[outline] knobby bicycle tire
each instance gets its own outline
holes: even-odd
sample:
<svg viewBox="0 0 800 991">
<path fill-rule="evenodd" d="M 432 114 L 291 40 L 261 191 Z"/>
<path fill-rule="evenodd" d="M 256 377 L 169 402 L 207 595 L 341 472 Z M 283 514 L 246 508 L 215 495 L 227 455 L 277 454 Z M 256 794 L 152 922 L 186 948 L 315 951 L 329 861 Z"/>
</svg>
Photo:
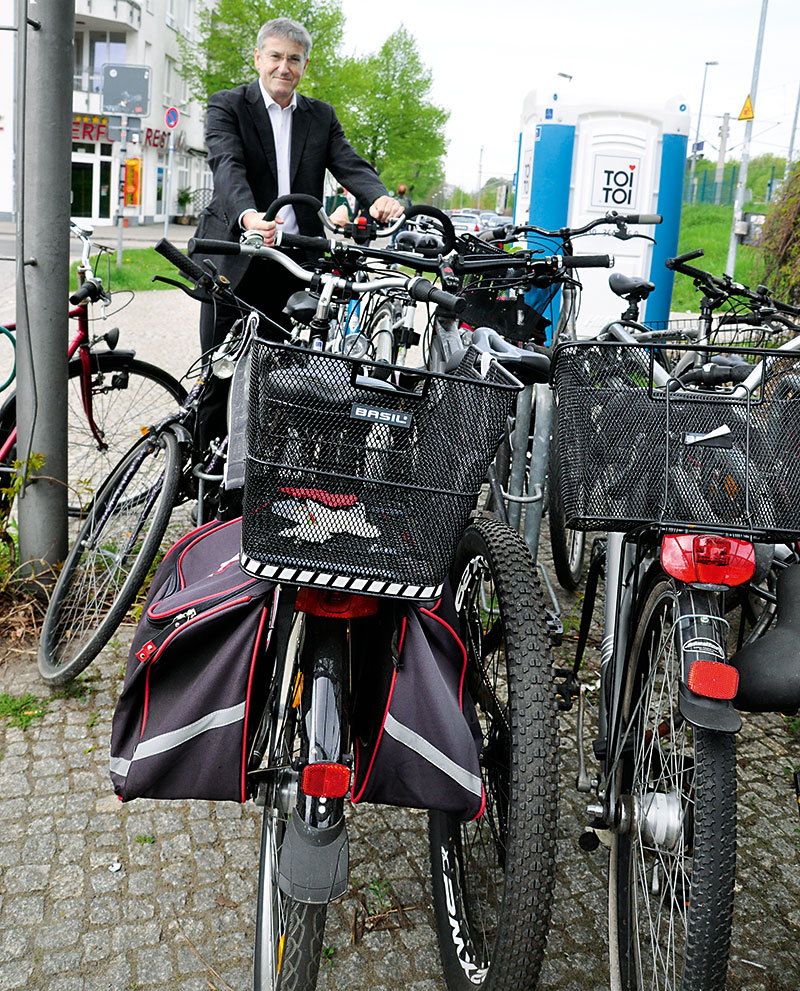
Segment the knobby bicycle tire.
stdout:
<svg viewBox="0 0 800 991">
<path fill-rule="evenodd" d="M 557 784 L 557 727 L 549 642 L 535 565 L 522 539 L 506 525 L 489 518 L 474 521 L 465 533 L 457 551 L 452 574 L 463 640 L 468 655 L 465 682 L 477 707 L 483 738 L 481 766 L 486 799 L 486 811 L 475 821 L 464 823 L 438 812 L 430 812 L 429 831 L 435 918 L 443 968 L 449 991 L 466 991 L 480 987 L 490 991 L 531 991 L 536 987 L 544 954 L 552 906 L 556 864 Z"/>
<path fill-rule="evenodd" d="M 98 492 L 87 513 L 54 587 L 43 624 L 38 651 L 38 666 L 41 677 L 50 684 L 62 684 L 72 679 L 94 659 L 109 640 L 134 601 L 156 557 L 176 499 L 181 476 L 181 454 L 175 434 L 167 430 L 159 434 L 143 438 L 121 461 Z"/>
<path fill-rule="evenodd" d="M 67 497 L 69 515 L 79 516 L 91 500 L 96 490 L 123 456 L 142 435 L 144 431 L 175 411 L 185 400 L 187 393 L 176 379 L 158 366 L 109 351 L 92 352 L 91 388 L 92 392 L 92 414 L 101 438 L 99 443 L 91 430 L 83 405 L 81 390 L 81 368 L 77 361 L 70 362 L 67 401 Z M 11 396 L 3 415 L 2 431 L 16 427 L 15 397 Z M 17 457 L 15 448 L 8 458 L 8 465 Z"/>
<path fill-rule="evenodd" d="M 673 630 L 676 615 L 716 615 L 714 598 L 704 593 L 681 591 L 662 574 L 652 585 L 641 612 L 633 644 L 622 714 L 628 729 L 621 751 L 617 773 L 622 805 L 629 812 L 621 821 L 631 825 L 613 833 L 609 875 L 609 932 L 612 968 L 619 971 L 619 986 L 625 991 L 724 991 L 730 944 L 735 869 L 736 819 L 735 736 L 691 726 L 679 715 L 676 692 L 683 658 Z M 707 623 L 710 638 L 718 627 Z"/>
<path fill-rule="evenodd" d="M 341 679 L 346 624 L 298 616 L 284 662 L 275 669 L 281 686 L 274 694 L 270 731 L 264 765 L 269 769 L 263 785 L 264 809 L 260 855 L 255 947 L 254 991 L 314 991 L 322 955 L 327 903 L 311 904 L 301 902 L 280 890 L 278 878 L 278 867 L 289 814 L 297 814 L 293 804 L 294 789 L 290 785 L 296 774 L 293 765 L 307 761 L 308 741 L 303 725 L 316 675 L 327 677 L 337 669 L 340 684 L 337 699 L 338 720 L 342 717 Z M 296 691 L 301 683 L 303 687 L 301 702 L 297 704 Z"/>
</svg>

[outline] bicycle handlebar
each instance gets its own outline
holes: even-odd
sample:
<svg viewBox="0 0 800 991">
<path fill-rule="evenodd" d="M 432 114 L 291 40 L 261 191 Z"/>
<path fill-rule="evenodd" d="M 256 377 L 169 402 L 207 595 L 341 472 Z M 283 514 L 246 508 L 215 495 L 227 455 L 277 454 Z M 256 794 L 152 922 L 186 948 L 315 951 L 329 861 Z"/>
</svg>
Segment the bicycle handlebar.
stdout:
<svg viewBox="0 0 800 991">
<path fill-rule="evenodd" d="M 174 245 L 165 238 L 161 238 L 155 245 L 155 250 L 169 261 L 177 268 L 191 281 L 196 283 L 208 277 L 208 273 L 184 254 Z M 227 244 L 229 242 L 219 242 Z"/>
</svg>

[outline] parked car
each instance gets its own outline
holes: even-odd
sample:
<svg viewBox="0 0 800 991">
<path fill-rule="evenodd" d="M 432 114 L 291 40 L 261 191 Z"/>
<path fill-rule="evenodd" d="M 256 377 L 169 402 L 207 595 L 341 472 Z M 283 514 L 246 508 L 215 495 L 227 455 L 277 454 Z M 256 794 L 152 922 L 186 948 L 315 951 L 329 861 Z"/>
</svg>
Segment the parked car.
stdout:
<svg viewBox="0 0 800 991">
<path fill-rule="evenodd" d="M 494 212 L 485 211 L 480 213 L 480 221 L 483 229 L 495 228 L 502 225 L 505 219 Z"/>
<path fill-rule="evenodd" d="M 470 233 L 477 234 L 482 230 L 480 216 L 476 213 L 460 213 L 452 215 L 451 219 L 456 234 Z"/>
</svg>

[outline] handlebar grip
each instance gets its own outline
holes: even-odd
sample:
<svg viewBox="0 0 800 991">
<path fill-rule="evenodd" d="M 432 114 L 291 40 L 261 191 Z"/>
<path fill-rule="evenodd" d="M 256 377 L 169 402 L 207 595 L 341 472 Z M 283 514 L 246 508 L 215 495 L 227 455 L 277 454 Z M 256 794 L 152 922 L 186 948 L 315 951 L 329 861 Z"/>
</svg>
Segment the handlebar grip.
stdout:
<svg viewBox="0 0 800 991">
<path fill-rule="evenodd" d="M 409 293 L 413 300 L 424 302 L 431 302 L 442 306 L 454 313 L 461 313 L 466 307 L 466 299 L 435 287 L 425 279 L 417 277 L 409 285 Z"/>
<path fill-rule="evenodd" d="M 704 255 L 704 249 L 697 249 L 666 260 L 665 264 L 667 268 L 672 269 L 679 265 L 700 257 Z"/>
<path fill-rule="evenodd" d="M 282 207 L 288 205 L 303 204 L 312 208 L 316 213 L 323 209 L 322 203 L 315 197 L 308 194 L 300 193 L 291 193 L 279 197 L 271 203 L 264 216 L 264 220 L 274 220 L 277 214 Z"/>
<path fill-rule="evenodd" d="M 406 221 L 416 216 L 423 215 L 429 216 L 441 223 L 444 243 L 442 250 L 442 254 L 449 254 L 455 246 L 456 237 L 451 218 L 441 210 L 433 206 L 422 204 L 414 204 L 406 209 L 405 213 Z"/>
<path fill-rule="evenodd" d="M 605 255 L 577 255 L 573 256 L 562 256 L 561 263 L 564 268 L 585 268 L 594 267 L 611 268 L 614 264 L 614 260 L 613 256 Z"/>
<path fill-rule="evenodd" d="M 203 253 L 214 254 L 235 255 L 240 253 L 240 246 L 239 242 L 235 242 L 215 239 L 195 238 L 191 238 L 188 243 L 188 250 L 190 254 Z"/>
<path fill-rule="evenodd" d="M 87 282 L 82 286 L 73 294 L 69 298 L 70 303 L 77 306 L 85 300 L 90 299 L 96 300 L 100 296 L 95 291 L 97 288 L 95 284 L 91 282 Z"/>
<path fill-rule="evenodd" d="M 155 245 L 155 250 L 169 261 L 185 275 L 189 280 L 196 282 L 206 277 L 207 273 L 198 265 L 184 254 L 174 245 L 165 238 L 161 238 Z"/>
<path fill-rule="evenodd" d="M 662 215 L 656 214 L 632 214 L 624 218 L 628 224 L 642 224 L 646 225 L 662 223 L 663 219 Z"/>
<path fill-rule="evenodd" d="M 279 231 L 276 237 L 275 247 L 298 248 L 324 252 L 330 249 L 330 241 L 321 237 L 314 237 L 303 235 L 286 233 Z"/>
</svg>

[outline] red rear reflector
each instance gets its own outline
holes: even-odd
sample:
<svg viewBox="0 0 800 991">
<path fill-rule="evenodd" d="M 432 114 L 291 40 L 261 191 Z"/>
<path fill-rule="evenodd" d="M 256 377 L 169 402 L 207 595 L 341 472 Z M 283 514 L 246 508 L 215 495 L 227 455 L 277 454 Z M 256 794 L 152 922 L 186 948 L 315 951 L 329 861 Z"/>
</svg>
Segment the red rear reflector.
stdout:
<svg viewBox="0 0 800 991">
<path fill-rule="evenodd" d="M 350 785 L 350 770 L 346 765 L 334 763 L 316 763 L 305 766 L 302 776 L 302 790 L 307 796 L 316 797 L 344 797 L 348 792 Z"/>
<path fill-rule="evenodd" d="M 688 681 L 688 688 L 696 694 L 709 698 L 729 700 L 734 698 L 738 690 L 739 674 L 737 669 L 721 662 L 701 660 L 693 662 L 689 668 Z"/>
<path fill-rule="evenodd" d="M 378 600 L 373 597 L 353 594 L 325 589 L 317 589 L 301 587 L 298 591 L 294 610 L 321 617 L 356 618 L 373 615 L 378 612 Z"/>
<path fill-rule="evenodd" d="M 717 584 L 732 587 L 749 581 L 755 571 L 755 552 L 752 544 L 747 541 L 716 535 L 679 534 L 664 536 L 661 549 L 661 564 L 666 572 L 677 579 L 689 583 Z"/>
</svg>

